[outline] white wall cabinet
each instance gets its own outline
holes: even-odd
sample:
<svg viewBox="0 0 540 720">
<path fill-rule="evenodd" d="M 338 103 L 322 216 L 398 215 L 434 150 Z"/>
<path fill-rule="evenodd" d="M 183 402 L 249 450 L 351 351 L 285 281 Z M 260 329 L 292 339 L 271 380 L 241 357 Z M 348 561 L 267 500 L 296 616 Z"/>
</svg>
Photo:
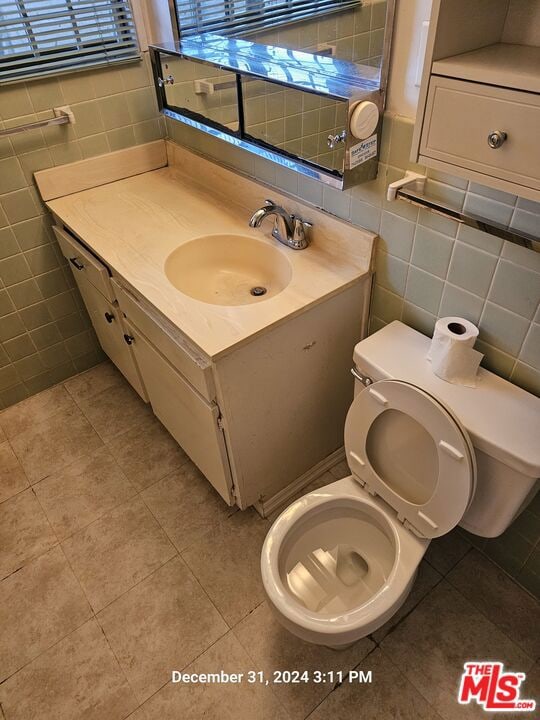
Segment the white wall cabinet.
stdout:
<svg viewBox="0 0 540 720">
<path fill-rule="evenodd" d="M 540 0 L 434 0 L 433 4 L 411 159 L 418 163 L 529 199 L 540 201 L 540 145 L 537 138 L 540 121 Z"/>
<path fill-rule="evenodd" d="M 330 297 L 258 335 L 214 360 L 204 355 L 179 328 L 172 326 L 163 316 L 65 229 L 55 228 L 65 255 L 78 261 L 72 268 L 102 347 L 142 397 L 149 401 L 155 414 L 226 502 L 244 508 L 254 504 L 261 513 L 266 514 L 341 457 L 345 416 L 353 396 L 353 380 L 350 371 L 354 346 L 365 334 L 371 285 L 369 274 Z M 111 295 L 109 300 L 102 294 L 104 289 Z"/>
</svg>

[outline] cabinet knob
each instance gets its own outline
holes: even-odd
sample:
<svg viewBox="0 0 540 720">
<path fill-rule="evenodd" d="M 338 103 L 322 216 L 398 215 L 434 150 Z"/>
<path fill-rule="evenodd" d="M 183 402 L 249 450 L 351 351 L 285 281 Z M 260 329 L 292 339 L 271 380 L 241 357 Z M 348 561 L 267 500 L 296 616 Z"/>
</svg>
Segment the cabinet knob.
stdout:
<svg viewBox="0 0 540 720">
<path fill-rule="evenodd" d="M 135 339 L 132 335 L 126 334 L 124 334 L 124 339 L 127 345 L 132 345 Z"/>
<path fill-rule="evenodd" d="M 71 258 L 69 258 L 69 262 L 76 268 L 81 271 L 84 267 L 84 265 L 75 257 Z"/>
<path fill-rule="evenodd" d="M 111 324 L 115 318 L 116 317 L 112 314 L 108 312 L 105 312 L 104 315 L 105 318 L 108 323 Z"/>
<path fill-rule="evenodd" d="M 489 133 L 487 140 L 489 147 L 493 149 L 498 149 L 503 145 L 507 138 L 507 133 L 503 131 L 496 130 Z"/>
</svg>

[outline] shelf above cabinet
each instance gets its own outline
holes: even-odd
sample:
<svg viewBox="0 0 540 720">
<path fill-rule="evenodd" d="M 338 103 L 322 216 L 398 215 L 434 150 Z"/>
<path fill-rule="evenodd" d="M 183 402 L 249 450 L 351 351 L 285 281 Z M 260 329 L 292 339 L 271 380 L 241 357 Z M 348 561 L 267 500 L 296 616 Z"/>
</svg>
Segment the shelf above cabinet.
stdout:
<svg viewBox="0 0 540 720">
<path fill-rule="evenodd" d="M 540 93 L 540 47 L 501 43 L 496 43 L 477 50 L 448 57 L 434 61 L 432 67 L 433 74 L 502 87 L 512 88 L 530 92 Z"/>
</svg>

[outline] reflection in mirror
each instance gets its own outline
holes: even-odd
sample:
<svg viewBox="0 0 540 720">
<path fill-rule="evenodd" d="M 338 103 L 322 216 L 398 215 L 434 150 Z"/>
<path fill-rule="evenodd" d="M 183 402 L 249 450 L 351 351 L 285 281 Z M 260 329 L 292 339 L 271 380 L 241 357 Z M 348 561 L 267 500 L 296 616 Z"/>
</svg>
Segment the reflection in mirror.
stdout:
<svg viewBox="0 0 540 720">
<path fill-rule="evenodd" d="M 248 77 L 242 77 L 242 85 L 245 131 L 248 136 L 284 151 L 294 156 L 308 161 L 332 171 L 339 171 L 343 168 L 345 149 L 341 134 L 347 127 L 348 103 Z M 329 136 L 336 137 L 335 143 L 329 140 Z"/>
<path fill-rule="evenodd" d="M 174 78 L 174 83 L 165 85 L 165 94 L 168 106 L 180 110 L 186 110 L 200 115 L 205 119 L 222 126 L 233 132 L 238 132 L 239 128 L 236 75 L 207 65 L 171 55 L 162 60 L 162 77 L 166 78 L 170 77 Z"/>
<path fill-rule="evenodd" d="M 351 62 L 360 65 L 380 68 L 383 49 L 387 4 L 386 0 L 362 0 L 341 11 L 335 10 L 318 15 L 316 11 L 309 17 L 260 31 L 248 31 L 232 32 L 233 36 L 246 38 L 253 42 L 313 53 Z"/>
<path fill-rule="evenodd" d="M 212 34 L 245 39 L 258 44 L 303 51 L 353 63 L 366 70 L 366 76 L 373 79 L 373 68 L 381 68 L 384 48 L 388 5 L 387 0 L 199 0 L 176 0 L 177 16 L 181 39 L 196 35 Z"/>
</svg>

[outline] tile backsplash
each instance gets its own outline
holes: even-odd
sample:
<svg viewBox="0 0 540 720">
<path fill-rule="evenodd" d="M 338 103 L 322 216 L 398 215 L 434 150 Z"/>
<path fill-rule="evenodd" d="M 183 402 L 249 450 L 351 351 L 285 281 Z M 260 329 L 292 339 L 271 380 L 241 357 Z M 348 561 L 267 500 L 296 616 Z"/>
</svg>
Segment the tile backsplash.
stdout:
<svg viewBox="0 0 540 720">
<path fill-rule="evenodd" d="M 69 104 L 75 115 L 76 123 L 0 138 L 0 409 L 48 387 L 96 363 L 103 357 L 70 272 L 50 229 L 50 218 L 40 200 L 33 181 L 33 172 L 156 139 L 163 135 L 164 124 L 158 113 L 148 59 L 119 66 L 0 87 L 0 128 L 7 128 L 51 117 L 53 107 Z"/>
</svg>

